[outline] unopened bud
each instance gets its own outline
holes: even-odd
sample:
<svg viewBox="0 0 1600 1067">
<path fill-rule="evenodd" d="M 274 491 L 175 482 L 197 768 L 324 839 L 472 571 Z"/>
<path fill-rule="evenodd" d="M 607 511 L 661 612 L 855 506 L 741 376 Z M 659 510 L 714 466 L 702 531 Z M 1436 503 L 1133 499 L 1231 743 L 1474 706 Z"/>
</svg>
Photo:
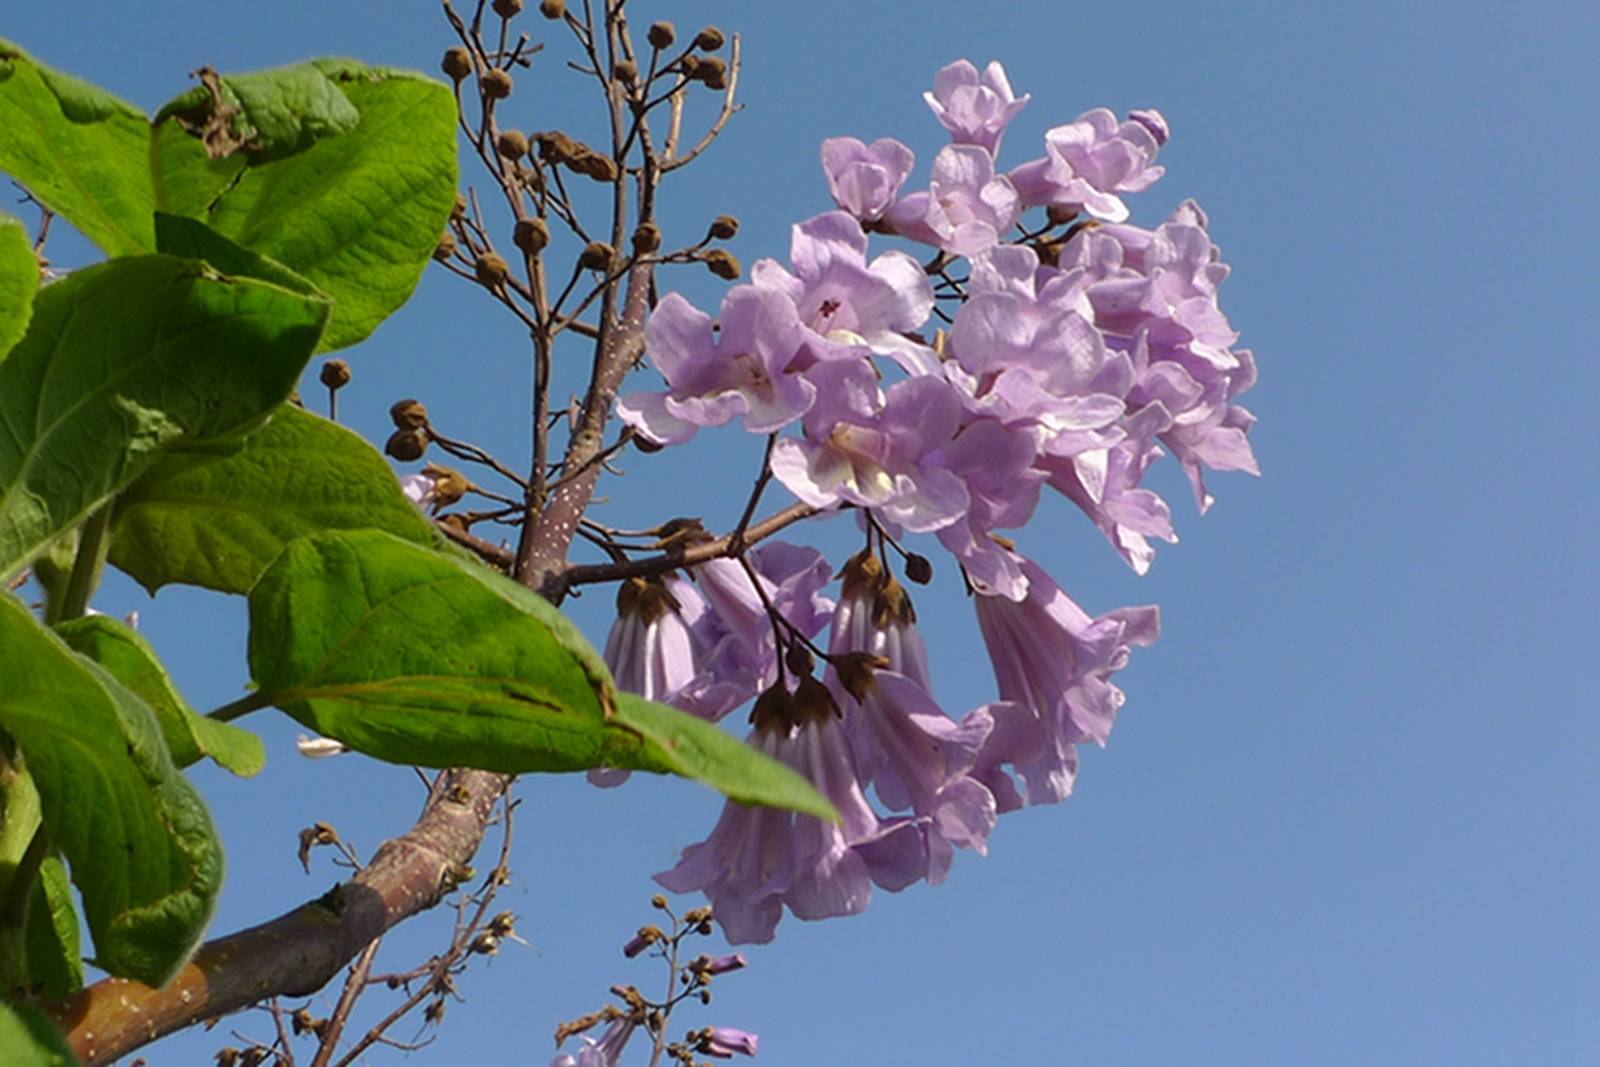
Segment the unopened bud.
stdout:
<svg viewBox="0 0 1600 1067">
<path fill-rule="evenodd" d="M 668 902 L 664 895 L 656 894 L 650 899 L 651 906 L 659 910 L 666 910 L 668 906 Z"/>
<path fill-rule="evenodd" d="M 344 359 L 330 359 L 321 366 L 319 378 L 323 385 L 332 390 L 341 389 L 351 381 L 352 377 L 349 365 Z"/>
<path fill-rule="evenodd" d="M 700 61 L 699 57 L 692 54 L 686 54 L 680 61 L 680 67 L 685 77 L 692 79 Z"/>
<path fill-rule="evenodd" d="M 646 950 L 650 945 L 663 938 L 662 932 L 654 926 L 646 926 L 640 928 L 635 935 L 624 945 L 623 952 L 626 958 L 634 958 Z"/>
<path fill-rule="evenodd" d="M 706 975 L 717 975 L 741 969 L 747 966 L 747 959 L 743 953 L 734 953 L 713 958 L 703 970 Z"/>
<path fill-rule="evenodd" d="M 712 79 L 726 76 L 726 65 L 724 61 L 715 57 L 701 57 L 696 65 L 693 76 L 699 80 L 708 82 Z"/>
<path fill-rule="evenodd" d="M 631 239 L 632 246 L 635 252 L 641 255 L 645 255 L 655 252 L 660 248 L 662 237 L 659 227 L 655 223 L 647 222 L 640 225 L 634 232 Z"/>
<path fill-rule="evenodd" d="M 931 580 L 934 573 L 931 562 L 925 557 L 919 554 L 912 553 L 907 556 L 905 563 L 905 574 L 908 580 L 920 585 L 927 585 Z"/>
<path fill-rule="evenodd" d="M 584 151 L 575 158 L 569 161 L 569 166 L 574 170 L 598 182 L 607 183 L 615 181 L 618 175 L 618 168 L 614 160 L 607 156 L 591 151 Z"/>
<path fill-rule="evenodd" d="M 737 235 L 739 228 L 739 221 L 736 217 L 729 215 L 719 215 L 710 224 L 709 233 L 712 238 L 719 240 L 728 240 Z"/>
<path fill-rule="evenodd" d="M 566 9 L 564 0 L 542 0 L 540 7 L 541 14 L 546 18 L 552 20 L 557 20 L 564 17 Z"/>
<path fill-rule="evenodd" d="M 609 271 L 614 261 L 616 253 L 612 246 L 603 242 L 593 241 L 588 244 L 580 255 L 578 262 L 580 267 L 591 270 L 602 271 Z"/>
<path fill-rule="evenodd" d="M 487 252 L 480 255 L 473 264 L 477 279 L 486 286 L 496 287 L 504 283 L 509 273 L 509 267 L 507 261 L 497 253 Z"/>
<path fill-rule="evenodd" d="M 492 7 L 495 13 L 503 19 L 511 19 L 523 10 L 523 0 L 494 0 Z"/>
<path fill-rule="evenodd" d="M 615 76 L 625 84 L 632 85 L 637 82 L 639 73 L 637 65 L 633 60 L 622 60 L 617 63 L 614 69 Z"/>
<path fill-rule="evenodd" d="M 429 497 L 435 511 L 448 507 L 460 501 L 466 493 L 474 488 L 473 483 L 459 471 L 429 463 L 422 473 L 432 479 L 432 486 Z"/>
<path fill-rule="evenodd" d="M 390 409 L 390 416 L 397 429 L 406 430 L 421 429 L 427 426 L 428 416 L 426 407 L 418 400 L 407 398 L 396 402 Z"/>
<path fill-rule="evenodd" d="M 1051 226 L 1058 226 L 1066 224 L 1076 217 L 1078 213 L 1077 209 L 1066 205 L 1049 205 L 1046 211 L 1047 220 Z"/>
<path fill-rule="evenodd" d="M 537 255 L 548 245 L 550 237 L 549 229 L 543 219 L 532 217 L 518 220 L 513 231 L 513 243 L 526 254 Z"/>
<path fill-rule="evenodd" d="M 466 213 L 468 205 L 464 196 L 458 192 L 456 195 L 452 209 L 452 213 L 451 217 L 454 219 L 463 217 Z"/>
<path fill-rule="evenodd" d="M 441 61 L 441 70 L 454 81 L 458 83 L 470 75 L 473 68 L 473 64 L 471 56 L 467 49 L 461 46 L 455 46 L 446 50 Z"/>
<path fill-rule="evenodd" d="M 657 21 L 650 26 L 647 33 L 647 39 L 653 48 L 660 50 L 668 48 L 672 45 L 675 39 L 675 26 L 669 21 Z"/>
<path fill-rule="evenodd" d="M 814 666 L 814 658 L 808 649 L 798 641 L 794 641 L 788 647 L 785 657 L 785 664 L 790 671 L 797 675 L 805 675 L 810 673 Z"/>
<path fill-rule="evenodd" d="M 703 83 L 709 90 L 722 91 L 728 88 L 728 79 L 725 70 L 717 70 L 708 74 L 701 79 Z"/>
<path fill-rule="evenodd" d="M 725 39 L 723 32 L 715 26 L 706 26 L 695 36 L 694 47 L 703 51 L 710 52 L 716 51 L 723 46 Z"/>
<path fill-rule="evenodd" d="M 446 231 L 441 236 L 432 255 L 434 259 L 441 262 L 449 261 L 453 256 L 458 246 L 457 239 L 453 233 Z"/>
<path fill-rule="evenodd" d="M 724 249 L 714 249 L 705 253 L 703 257 L 709 271 L 718 277 L 730 281 L 738 279 L 741 274 L 741 266 L 737 258 Z"/>
<path fill-rule="evenodd" d="M 480 81 L 483 94 L 490 99 L 495 100 L 504 99 L 511 94 L 513 87 L 513 79 L 507 71 L 496 68 L 485 72 Z"/>
<path fill-rule="evenodd" d="M 509 160 L 515 160 L 526 154 L 529 148 L 528 138 L 519 130 L 507 130 L 500 133 L 496 141 L 496 148 L 500 155 Z"/>
<path fill-rule="evenodd" d="M 420 430 L 396 430 L 385 444 L 385 452 L 390 456 L 402 462 L 410 462 L 419 459 L 425 454 L 428 444 L 427 434 Z"/>
</svg>

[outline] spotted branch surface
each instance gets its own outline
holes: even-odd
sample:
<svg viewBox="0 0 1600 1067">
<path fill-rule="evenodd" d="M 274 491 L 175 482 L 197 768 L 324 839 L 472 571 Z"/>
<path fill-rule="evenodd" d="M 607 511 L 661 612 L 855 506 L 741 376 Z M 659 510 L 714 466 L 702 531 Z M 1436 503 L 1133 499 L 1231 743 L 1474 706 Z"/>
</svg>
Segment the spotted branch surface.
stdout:
<svg viewBox="0 0 1600 1067">
<path fill-rule="evenodd" d="M 437 779 L 421 817 L 409 831 L 385 843 L 365 868 L 321 897 L 271 921 L 204 945 L 170 983 L 158 990 L 121 977 L 96 982 L 51 1011 L 84 1067 L 103 1065 L 171 1032 L 242 1008 L 272 995 L 307 996 L 322 988 L 369 943 L 402 920 L 433 906 L 462 879 L 510 778 L 474 770 L 454 770 Z"/>
</svg>

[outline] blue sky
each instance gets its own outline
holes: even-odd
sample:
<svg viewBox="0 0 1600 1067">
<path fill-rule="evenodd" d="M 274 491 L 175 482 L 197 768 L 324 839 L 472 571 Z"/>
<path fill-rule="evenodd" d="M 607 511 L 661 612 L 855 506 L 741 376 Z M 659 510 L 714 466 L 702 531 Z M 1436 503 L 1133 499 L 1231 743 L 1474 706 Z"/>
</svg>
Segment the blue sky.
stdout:
<svg viewBox="0 0 1600 1067">
<path fill-rule="evenodd" d="M 1261 365 L 1254 441 L 1265 477 L 1216 477 L 1217 507 L 1200 520 L 1172 469 L 1154 480 L 1172 502 L 1183 539 L 1137 579 L 1068 507 L 1043 507 L 1023 540 L 1088 610 L 1160 602 L 1165 634 L 1118 678 L 1130 698 L 1106 751 L 1088 753 L 1072 799 L 1004 818 L 985 860 L 963 854 L 946 885 L 878 896 L 865 916 L 810 925 L 790 920 L 690 1023 L 736 1025 L 762 1033 L 762 1063 L 1565 1064 L 1600 1060 L 1600 864 L 1595 711 L 1597 442 L 1592 253 L 1600 239 L 1600 150 L 1596 148 L 1600 9 L 1589 5 L 1381 4 L 965 4 L 930 0 L 914 5 L 638 3 L 632 16 L 743 33 L 745 109 L 713 152 L 664 195 L 667 241 L 693 239 L 718 212 L 744 221 L 732 248 L 745 261 L 786 254 L 788 226 L 829 206 L 815 152 L 823 136 L 899 137 L 918 151 L 920 176 L 944 138 L 919 95 L 951 58 L 1000 59 L 1032 102 L 1007 135 L 1004 166 L 1031 157 L 1043 131 L 1093 106 L 1162 108 L 1174 127 L 1163 182 L 1133 201 L 1135 221 L 1153 225 L 1184 197 L 1199 199 L 1233 272 L 1222 303 Z M 423 1062 L 545 1063 L 555 1023 L 599 1006 L 608 984 L 659 978 L 617 948 L 649 914 L 650 877 L 711 825 L 716 798 L 681 781 L 640 781 L 604 794 L 574 779 L 526 779 L 508 903 L 530 942 L 474 969 Z M 329 52 L 433 71 L 449 34 L 433 3 L 278 3 L 101 5 L 67 1 L 9 9 L 0 34 L 152 110 L 185 86 L 188 69 L 254 69 Z M 365 850 L 407 825 L 422 797 L 410 770 L 295 756 L 295 725 L 266 711 L 248 720 L 269 742 L 269 769 L 248 783 L 198 770 L 231 853 L 217 933 L 263 920 L 326 888 L 337 872 L 294 862 L 295 830 L 323 818 Z M 529 368 L 513 324 L 453 278 L 431 271 L 412 304 L 351 355 L 356 380 L 340 399 L 345 421 L 381 440 L 390 401 L 420 395 L 440 425 L 521 463 Z M 197 707 L 233 699 L 245 679 L 242 604 L 175 588 L 154 599 L 112 578 L 96 606 L 141 612 L 142 624 Z M 621 525 L 687 512 L 728 527 L 760 455 L 732 429 L 674 455 L 630 461 L 602 514 Z M 945 573 L 918 601 L 947 707 L 968 708 L 993 695 L 969 607 Z M 542 60 L 510 102 L 519 125 L 583 127 L 576 76 Z M 148 1050 L 150 1067 L 199 1062 L 235 1027 L 265 1036 L 266 1018 L 246 1016 Z M 442 914 L 394 937 L 385 959 L 409 965 L 443 939 Z M 662 282 L 710 305 L 716 282 L 694 271 Z M 608 596 L 574 605 L 592 637 L 603 637 Z M 84 262 L 80 245 L 52 245 L 62 266 Z M 836 559 L 844 533 L 821 531 Z"/>
</svg>

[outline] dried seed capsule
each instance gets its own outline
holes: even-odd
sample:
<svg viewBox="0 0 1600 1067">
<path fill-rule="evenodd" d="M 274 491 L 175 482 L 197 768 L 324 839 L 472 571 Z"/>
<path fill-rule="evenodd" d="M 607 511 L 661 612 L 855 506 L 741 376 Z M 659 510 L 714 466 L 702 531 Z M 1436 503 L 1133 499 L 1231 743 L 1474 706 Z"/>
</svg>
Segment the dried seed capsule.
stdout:
<svg viewBox="0 0 1600 1067">
<path fill-rule="evenodd" d="M 547 163 L 556 164 L 566 163 L 579 156 L 582 150 L 574 140 L 559 130 L 536 133 L 534 137 L 540 158 Z"/>
<path fill-rule="evenodd" d="M 513 80 L 510 74 L 506 71 L 496 68 L 488 71 L 482 76 L 480 83 L 484 96 L 494 100 L 504 99 L 511 94 L 513 86 Z"/>
<path fill-rule="evenodd" d="M 513 231 L 513 243 L 527 255 L 538 255 L 548 244 L 550 236 L 547 224 L 541 219 L 533 217 L 518 220 Z"/>
<path fill-rule="evenodd" d="M 708 89 L 716 91 L 722 91 L 728 88 L 728 79 L 725 72 L 718 70 L 702 78 L 702 82 Z"/>
<path fill-rule="evenodd" d="M 726 64 L 720 58 L 712 57 L 705 57 L 700 59 L 696 65 L 693 76 L 697 79 L 708 82 L 714 78 L 726 77 Z"/>
<path fill-rule="evenodd" d="M 618 168 L 614 160 L 607 156 L 585 149 L 581 154 L 569 162 L 569 166 L 574 170 L 598 182 L 607 183 L 614 182 L 618 175 Z"/>
<path fill-rule="evenodd" d="M 650 221 L 640 225 L 634 232 L 631 239 L 632 246 L 635 252 L 641 255 L 645 255 L 655 252 L 660 248 L 662 237 L 659 227 Z"/>
<path fill-rule="evenodd" d="M 412 430 L 426 428 L 428 421 L 427 410 L 421 402 L 408 397 L 397 402 L 390 407 L 390 415 L 394 425 L 401 430 Z"/>
<path fill-rule="evenodd" d="M 446 50 L 441 61 L 441 70 L 454 81 L 458 83 L 470 75 L 473 69 L 473 64 L 471 56 L 467 49 L 461 46 L 455 46 Z"/>
<path fill-rule="evenodd" d="M 694 47 L 702 51 L 713 52 L 721 48 L 725 41 L 724 33 L 716 26 L 707 26 L 699 31 L 694 41 Z"/>
<path fill-rule="evenodd" d="M 395 431 L 386 442 L 385 451 L 388 455 L 402 462 L 410 462 L 421 458 L 427 450 L 428 440 L 426 433 L 419 429 Z"/>
<path fill-rule="evenodd" d="M 736 236 L 740 225 L 738 219 L 730 215 L 719 215 L 712 222 L 709 229 L 709 233 L 712 238 L 720 240 L 727 240 Z"/>
<path fill-rule="evenodd" d="M 523 10 L 523 0 L 494 0 L 492 7 L 495 13 L 503 19 L 511 19 Z"/>
<path fill-rule="evenodd" d="M 738 259 L 724 249 L 714 249 L 705 253 L 703 257 L 709 271 L 721 279 L 732 281 L 739 278 L 741 274 L 741 266 Z"/>
<path fill-rule="evenodd" d="M 344 359 L 330 359 L 322 365 L 319 376 L 320 382 L 331 390 L 341 389 L 351 381 L 352 377 L 349 365 Z"/>
<path fill-rule="evenodd" d="M 556 20 L 563 18 L 566 10 L 564 0 L 542 0 L 540 7 L 541 14 L 547 19 Z"/>
<path fill-rule="evenodd" d="M 496 141 L 496 148 L 500 155 L 509 160 L 516 160 L 528 152 L 529 145 L 528 138 L 522 132 L 515 130 L 507 130 L 500 133 Z"/>
<path fill-rule="evenodd" d="M 496 253 L 487 252 L 478 257 L 474 265 L 475 273 L 479 281 L 486 286 L 495 287 L 503 284 L 509 274 L 509 267 L 506 260 Z"/>
<path fill-rule="evenodd" d="M 610 269 L 614 261 L 616 253 L 612 246 L 603 242 L 595 241 L 589 243 L 580 255 L 579 266 L 590 270 L 605 271 Z"/>
<path fill-rule="evenodd" d="M 652 47 L 658 50 L 669 48 L 675 40 L 675 27 L 671 22 L 662 20 L 654 23 L 648 28 L 647 39 Z"/>
<path fill-rule="evenodd" d="M 457 246 L 457 239 L 453 233 L 447 231 L 441 235 L 432 257 L 441 262 L 449 260 L 455 253 Z"/>
<path fill-rule="evenodd" d="M 614 69 L 615 76 L 627 85 L 633 85 L 637 82 L 639 74 L 637 64 L 631 60 L 622 60 L 617 63 Z"/>
</svg>

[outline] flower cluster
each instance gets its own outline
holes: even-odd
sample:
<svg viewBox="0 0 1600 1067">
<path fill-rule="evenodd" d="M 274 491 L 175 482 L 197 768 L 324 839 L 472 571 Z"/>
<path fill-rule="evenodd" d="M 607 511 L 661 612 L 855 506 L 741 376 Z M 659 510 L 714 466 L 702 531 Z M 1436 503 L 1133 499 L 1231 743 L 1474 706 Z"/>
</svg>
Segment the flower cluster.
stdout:
<svg viewBox="0 0 1600 1067">
<path fill-rule="evenodd" d="M 1075 503 L 1138 573 L 1150 567 L 1154 540 L 1176 541 L 1167 502 L 1140 482 L 1152 464 L 1169 450 L 1189 477 L 1201 512 L 1211 505 L 1204 470 L 1257 470 L 1247 436 L 1253 417 L 1236 399 L 1255 382 L 1255 365 L 1217 303 L 1224 267 L 1199 205 L 1187 201 L 1153 230 L 1131 224 L 1124 195 L 1148 189 L 1164 172 L 1154 161 L 1171 132 L 1160 112 L 1092 110 L 1045 133 L 1044 155 L 1004 172 L 996 158 L 1006 127 L 1024 106 L 996 62 L 982 72 L 964 60 L 940 70 L 927 102 L 952 139 L 934 158 L 927 188 L 906 190 L 915 156 L 899 141 L 832 138 L 822 145 L 822 165 L 837 209 L 794 225 L 788 266 L 766 259 L 724 297 L 717 320 L 674 293 L 663 297 L 646 327 L 646 351 L 667 388 L 622 396 L 617 408 L 639 436 L 666 445 L 738 419 L 746 431 L 771 436 L 770 474 L 818 512 L 855 509 L 868 547 L 843 565 L 837 604 L 821 597 L 829 565 L 813 550 L 777 544 L 624 588 L 606 656 L 623 686 L 714 719 L 756 696 L 750 744 L 807 775 L 844 815 L 837 826 L 785 812 L 729 806 L 711 834 L 658 879 L 674 891 L 705 891 L 731 940 L 767 941 L 785 908 L 805 919 L 860 911 L 874 885 L 891 890 L 944 877 L 955 847 L 982 852 L 999 813 L 1068 796 L 1080 742 L 1104 743 L 1123 697 L 1109 679 L 1159 630 L 1153 606 L 1089 616 L 1003 532 L 1026 525 L 1046 487 Z M 937 703 L 909 597 L 887 566 L 905 534 L 932 534 L 962 569 L 998 684 L 997 701 L 955 718 Z M 868 251 L 873 234 L 932 247 L 925 265 L 903 250 Z M 1034 208 L 1046 209 L 1034 228 L 1022 220 Z M 830 626 L 826 651 L 811 641 Z"/>
</svg>

